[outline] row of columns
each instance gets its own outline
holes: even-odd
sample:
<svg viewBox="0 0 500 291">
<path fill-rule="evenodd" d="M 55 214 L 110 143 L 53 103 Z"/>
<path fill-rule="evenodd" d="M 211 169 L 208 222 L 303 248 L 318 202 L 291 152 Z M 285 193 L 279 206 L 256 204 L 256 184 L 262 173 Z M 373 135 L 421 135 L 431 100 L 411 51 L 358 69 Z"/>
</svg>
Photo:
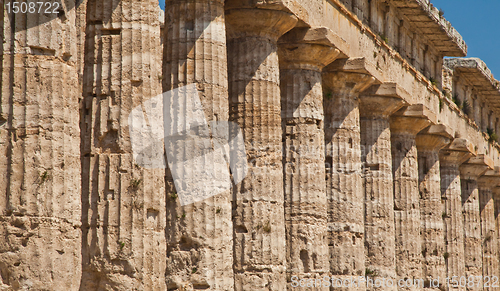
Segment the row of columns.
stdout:
<svg viewBox="0 0 500 291">
<path fill-rule="evenodd" d="M 487 156 L 477 155 L 471 145 L 437 122 L 435 115 L 422 105 L 406 105 L 407 93 L 396 84 L 382 83 L 378 72 L 363 59 L 347 59 L 340 48 L 346 44 L 326 28 L 303 28 L 296 17 L 276 4 L 259 4 L 259 9 L 248 2 L 215 0 L 166 0 L 163 76 L 154 76 L 160 38 L 153 32 L 160 27 L 155 17 L 154 0 L 135 5 L 130 1 L 112 1 L 106 4 L 88 0 L 86 15 L 85 63 L 79 69 L 70 62 L 56 65 L 70 72 L 68 85 L 52 83 L 49 89 L 69 88 L 83 69 L 81 114 L 82 164 L 82 277 L 80 288 L 92 290 L 116 287 L 146 289 L 279 290 L 291 288 L 292 277 L 318 279 L 330 274 L 343 279 L 353 276 L 424 279 L 427 284 L 436 278 L 476 275 L 498 276 L 499 218 L 498 173 Z M 234 121 L 242 128 L 249 164 L 247 177 L 232 190 L 187 206 L 180 206 L 170 171 L 141 169 L 134 163 L 124 123 L 129 110 L 159 93 L 160 82 L 164 92 L 189 84 L 196 84 L 207 121 Z M 70 204 L 56 204 L 64 193 L 54 187 L 56 180 L 72 173 L 60 170 L 68 163 L 80 169 L 79 160 L 69 153 L 58 165 L 36 167 L 53 169 L 53 174 L 34 174 L 21 161 L 16 132 L 13 128 L 1 148 L 10 158 L 6 169 L 17 169 L 27 177 L 37 177 L 48 209 L 34 209 L 23 199 L 16 179 L 7 179 L 9 197 L 1 200 L 6 217 L 26 212 L 33 217 L 51 217 L 50 222 L 69 229 L 78 224 L 72 215 L 80 211 L 78 205 L 64 211 L 65 217 L 58 217 L 51 211 Z M 16 255 L 2 273 L 2 281 L 23 283 L 18 266 L 25 267 L 36 244 L 28 242 L 26 248 L 7 250 Z M 2 219 L 2 235 L 15 237 L 14 228 L 28 223 L 17 219 Z M 14 55 L 3 60 L 3 69 L 22 65 L 29 66 L 29 59 Z M 2 87 L 7 96 L 31 96 L 28 87 Z M 71 111 L 62 117 L 67 124 L 68 141 L 78 130 Z M 77 284 L 63 271 L 53 282 L 73 288 Z M 43 271 L 61 269 L 56 260 Z M 16 101 L 11 98 L 7 107 L 13 115 Z M 78 235 L 66 230 L 65 236 L 81 241 Z M 39 108 L 54 108 L 38 98 Z M 80 186 L 67 184 L 68 192 L 74 193 Z M 62 255 L 67 251 L 58 245 L 53 249 Z M 76 262 L 66 259 L 63 266 L 73 266 Z M 39 273 L 40 283 L 47 279 L 47 274 Z M 60 60 L 47 56 L 47 63 Z M 6 261 L 6 251 L 1 251 L 2 260 Z M 9 127 L 18 124 L 9 119 Z M 356 291 L 364 287 L 347 287 Z M 59 149 L 52 147 L 54 156 Z"/>
</svg>

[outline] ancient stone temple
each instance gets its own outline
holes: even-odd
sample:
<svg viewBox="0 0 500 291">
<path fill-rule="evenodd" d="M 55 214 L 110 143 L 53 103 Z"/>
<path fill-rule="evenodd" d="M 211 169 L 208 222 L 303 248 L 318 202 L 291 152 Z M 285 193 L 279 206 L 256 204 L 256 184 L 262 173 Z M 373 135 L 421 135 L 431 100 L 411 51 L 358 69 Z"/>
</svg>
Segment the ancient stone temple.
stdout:
<svg viewBox="0 0 500 291">
<path fill-rule="evenodd" d="M 0 65 L 0 290 L 484 290 L 500 290 L 500 85 L 481 59 L 467 57 L 467 47 L 461 36 L 428 0 L 166 0 L 164 12 L 156 0 L 63 0 L 47 11 L 13 10 L 14 1 L 2 0 L 0 7 L 1 58 Z"/>
</svg>

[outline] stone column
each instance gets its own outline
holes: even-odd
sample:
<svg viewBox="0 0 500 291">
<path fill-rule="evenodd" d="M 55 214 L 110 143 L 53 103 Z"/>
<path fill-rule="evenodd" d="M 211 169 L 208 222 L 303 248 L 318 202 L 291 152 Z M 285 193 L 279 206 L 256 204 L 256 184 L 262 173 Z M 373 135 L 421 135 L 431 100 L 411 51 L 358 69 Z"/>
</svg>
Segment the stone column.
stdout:
<svg viewBox="0 0 500 291">
<path fill-rule="evenodd" d="M 393 115 L 390 120 L 394 186 L 394 202 L 396 257 L 397 275 L 399 279 L 408 278 L 412 280 L 417 279 L 422 279 L 422 244 L 420 206 L 418 187 L 418 167 L 417 150 L 415 138 L 418 132 L 435 122 L 436 118 L 434 114 L 428 110 L 425 106 L 418 104 L 402 108 Z"/>
<path fill-rule="evenodd" d="M 365 215 L 364 225 L 365 229 L 365 268 L 369 277 L 378 277 L 395 280 L 396 276 L 395 246 L 394 239 L 395 234 L 394 223 L 393 177 L 392 172 L 391 139 L 389 116 L 401 108 L 409 98 L 409 94 L 394 83 L 385 83 L 381 85 L 374 85 L 364 92 L 360 97 L 361 152 L 361 160 L 363 164 L 364 199 Z M 396 286 L 391 288 L 386 286 L 383 290 L 396 290 Z"/>
<path fill-rule="evenodd" d="M 129 130 L 129 115 L 133 109 L 161 93 L 161 66 L 159 9 L 157 0 L 136 1 L 131 0 L 113 1 L 87 0 L 85 54 L 83 76 L 83 97 L 81 107 L 82 149 L 82 195 L 83 261 L 82 290 L 115 289 L 131 290 L 136 289 L 164 290 L 166 250 L 165 237 L 165 169 L 147 169 L 134 158 Z M 146 144 L 155 140 L 143 140 Z"/>
<path fill-rule="evenodd" d="M 439 153 L 440 149 L 449 144 L 454 135 L 454 131 L 447 126 L 439 124 L 430 126 L 419 133 L 416 138 L 419 172 L 420 207 L 421 221 L 423 268 L 423 278 L 427 287 L 432 286 L 430 282 L 439 282 L 444 285 L 443 279 L 446 278 L 446 266 L 444 257 L 445 249 L 443 212 L 444 214 L 444 206 L 441 199 L 441 187 Z M 436 286 L 432 289 L 438 289 L 440 286 Z"/>
<path fill-rule="evenodd" d="M 495 212 L 495 208 L 493 196 L 493 191 L 500 183 L 500 168 L 496 166 L 494 170 L 488 170 L 478 181 L 481 222 L 482 256 L 482 272 L 484 284 L 484 290 L 495 290 L 498 288 L 493 288 L 494 277 L 499 278 L 500 275 L 498 255 L 499 255 L 496 229 Z"/>
<path fill-rule="evenodd" d="M 462 208 L 464 223 L 464 242 L 465 264 L 465 275 L 468 279 L 470 276 L 482 276 L 482 249 L 480 209 L 479 201 L 478 178 L 484 174 L 489 169 L 493 169 L 493 162 L 489 156 L 483 154 L 476 157 L 471 158 L 460 167 L 461 177 Z M 473 287 L 467 287 L 467 290 L 482 290 L 482 281 L 478 288 L 477 282 Z"/>
<path fill-rule="evenodd" d="M 287 262 L 287 288 L 292 290 L 291 281 L 292 276 L 302 279 L 310 278 L 315 279 L 320 279 L 329 274 L 327 232 L 327 203 L 325 178 L 324 137 L 323 126 L 324 122 L 323 97 L 321 70 L 339 56 L 340 52 L 334 45 L 335 35 L 329 30 L 325 28 L 312 28 L 310 29 L 294 29 L 280 38 L 278 52 L 280 67 L 283 144 L 283 166 L 285 205 L 285 218 Z M 316 290 L 330 290 L 326 287 Z"/>
<path fill-rule="evenodd" d="M 475 153 L 473 144 L 462 138 L 455 138 L 449 145 L 440 151 L 439 156 L 440 160 L 441 190 L 442 199 L 444 202 L 444 211 L 442 215 L 444 223 L 445 251 L 442 255 L 445 260 L 446 266 L 446 275 L 451 281 L 452 276 L 460 277 L 465 276 L 464 245 L 464 235 L 461 196 L 461 184 L 459 166 L 471 157 Z M 450 290 L 464 290 L 464 288 L 450 288 Z"/>
<path fill-rule="evenodd" d="M 376 81 L 368 64 L 365 59 L 348 59 L 336 61 L 324 69 L 323 78 L 324 88 L 325 126 L 326 160 L 326 181 L 328 204 L 328 239 L 330 258 L 330 270 L 332 275 L 340 279 L 346 279 L 352 276 L 365 276 L 364 227 L 364 211 L 361 172 L 360 123 L 359 118 L 359 94 L 365 90 Z M 348 290 L 359 290 L 351 286 Z"/>
<path fill-rule="evenodd" d="M 229 121 L 226 33 L 223 0 L 167 0 L 165 12 L 163 80 L 163 91 L 168 92 L 175 89 L 192 84 L 196 85 L 206 121 L 213 133 L 215 129 L 210 122 Z M 182 193 L 182 189 L 175 189 L 171 173 L 167 170 L 167 228 L 166 233 L 168 245 L 166 279 L 168 288 L 188 288 L 218 290 L 234 290 L 233 271 L 233 248 L 231 194 L 229 189 L 217 195 L 198 202 L 185 205 L 181 204 L 182 197 L 177 197 L 178 193 Z M 202 131 L 197 131 L 199 135 L 183 141 L 178 144 L 171 142 L 166 146 L 169 151 L 173 148 L 176 155 L 185 160 L 186 170 L 205 168 L 206 175 L 187 175 L 182 177 L 193 184 L 201 182 L 191 180 L 208 179 L 207 185 L 217 178 L 217 158 L 211 153 L 206 153 L 202 159 L 191 158 L 192 152 L 203 149 L 206 140 L 210 145 L 210 134 L 204 137 Z M 185 116 L 180 116 L 172 119 L 172 125 L 185 121 L 189 127 L 191 113 L 187 111 Z M 186 100 L 186 109 L 190 100 Z"/>
<path fill-rule="evenodd" d="M 282 139 L 279 76 L 279 66 L 277 50 L 277 41 L 279 37 L 294 27 L 297 21 L 296 17 L 289 13 L 277 10 L 258 9 L 254 8 L 240 9 L 230 5 L 233 1 L 225 5 L 233 9 L 226 10 L 226 19 L 228 42 L 228 63 L 230 120 L 235 122 L 242 128 L 249 166 L 247 177 L 234 189 L 233 200 L 234 267 L 235 290 L 286 290 L 286 261 L 282 154 Z"/>
<path fill-rule="evenodd" d="M 80 284 L 81 268 L 81 186 L 79 107 L 78 101 L 80 93 L 78 85 L 76 16 L 75 9 L 65 11 L 62 6 L 58 14 L 41 17 L 32 14 L 7 12 L 3 0 L 0 5 L 0 34 L 2 38 L 0 64 L 0 181 L 0 290 L 77 290 Z M 68 7 L 75 7 L 74 1 L 66 1 Z"/>
</svg>

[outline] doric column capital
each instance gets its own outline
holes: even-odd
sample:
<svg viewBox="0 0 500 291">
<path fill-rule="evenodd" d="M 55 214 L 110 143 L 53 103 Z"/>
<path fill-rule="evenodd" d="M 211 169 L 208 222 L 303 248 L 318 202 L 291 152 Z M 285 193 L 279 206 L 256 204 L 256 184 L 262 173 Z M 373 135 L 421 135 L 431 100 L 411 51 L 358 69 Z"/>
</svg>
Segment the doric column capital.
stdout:
<svg viewBox="0 0 500 291">
<path fill-rule="evenodd" d="M 486 171 L 483 175 L 478 178 L 478 184 L 479 188 L 487 188 L 491 189 L 495 188 L 500 185 L 500 167 L 497 166 L 493 168 L 495 169 L 490 169 Z"/>
<path fill-rule="evenodd" d="M 288 12 L 278 10 L 260 9 L 231 9 L 226 11 L 225 15 L 227 35 L 229 39 L 233 39 L 243 37 L 262 37 L 276 40 L 285 33 L 294 27 L 298 20 L 294 15 Z"/>
<path fill-rule="evenodd" d="M 324 68 L 323 73 L 323 81 L 324 87 L 333 90 L 334 95 L 347 96 L 357 98 L 359 94 L 375 83 L 380 83 L 382 79 L 380 72 L 376 69 L 374 65 L 369 62 L 364 58 L 355 58 L 353 59 L 339 59 Z"/>
<path fill-rule="evenodd" d="M 280 65 L 281 69 L 306 69 L 320 71 L 327 65 L 331 63 L 340 56 L 345 56 L 344 52 L 348 49 L 348 45 L 344 40 L 327 28 L 321 27 L 315 28 L 297 28 L 293 29 L 281 37 L 278 42 L 279 45 L 278 50 Z"/>
<path fill-rule="evenodd" d="M 451 164 L 452 165 L 460 165 L 466 161 L 471 157 L 477 154 L 472 143 L 466 139 L 462 138 L 454 138 L 452 142 L 442 149 L 439 156 L 441 165 Z"/>
<path fill-rule="evenodd" d="M 420 151 L 438 151 L 442 148 L 449 144 L 452 139 L 454 135 L 454 130 L 447 126 L 442 124 L 438 124 L 436 125 L 431 125 L 426 128 L 417 134 L 416 141 L 417 149 Z"/>
<path fill-rule="evenodd" d="M 460 166 L 460 172 L 461 176 L 465 179 L 470 179 L 477 180 L 481 176 L 488 170 L 494 170 L 494 165 L 493 160 L 488 156 L 484 154 L 481 154 L 474 157 L 472 157 Z"/>
<path fill-rule="evenodd" d="M 416 104 L 402 108 L 393 114 L 390 119 L 391 132 L 397 134 L 410 134 L 415 135 L 422 130 L 428 126 L 437 123 L 437 118 L 435 114 L 425 106 L 422 104 Z"/>
<path fill-rule="evenodd" d="M 409 93 L 396 83 L 391 82 L 387 82 L 382 84 L 373 85 L 362 93 L 360 96 L 360 115 L 363 117 L 388 117 L 405 105 L 407 104 L 405 100 L 409 100 Z"/>
</svg>

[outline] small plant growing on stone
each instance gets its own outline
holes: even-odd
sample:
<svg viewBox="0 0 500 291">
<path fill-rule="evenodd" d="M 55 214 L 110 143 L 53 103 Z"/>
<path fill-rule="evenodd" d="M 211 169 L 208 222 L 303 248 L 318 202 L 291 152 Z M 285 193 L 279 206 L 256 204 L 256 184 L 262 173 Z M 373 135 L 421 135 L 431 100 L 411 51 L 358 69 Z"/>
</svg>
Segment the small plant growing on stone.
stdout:
<svg viewBox="0 0 500 291">
<path fill-rule="evenodd" d="M 449 256 L 450 256 L 448 252 L 445 252 L 443 255 L 443 257 L 445 260 L 449 258 Z"/>
<path fill-rule="evenodd" d="M 457 107 L 461 109 L 462 107 L 462 103 L 456 94 L 452 99 L 452 100 L 457 106 Z"/>
<path fill-rule="evenodd" d="M 197 272 L 197 268 L 195 267 L 193 267 L 192 270 L 192 274 L 196 273 Z"/>
<path fill-rule="evenodd" d="M 433 86 L 437 86 L 438 82 L 437 84 L 437 80 L 435 80 L 435 79 L 431 77 L 429 80 Z"/>
<path fill-rule="evenodd" d="M 444 107 L 444 103 L 442 99 L 439 99 L 439 111 L 441 112 Z"/>
<path fill-rule="evenodd" d="M 216 213 L 219 214 L 220 214 L 222 210 L 219 206 L 216 210 Z"/>
<path fill-rule="evenodd" d="M 271 231 L 271 228 L 270 223 L 268 220 L 264 226 L 263 225 L 263 230 L 268 233 L 272 232 Z"/>
<path fill-rule="evenodd" d="M 380 36 L 382 40 L 386 43 L 389 43 L 389 41 L 388 37 L 383 34 L 378 35 Z"/>
<path fill-rule="evenodd" d="M 489 137 L 488 141 L 491 142 L 499 141 L 498 140 L 498 136 L 494 131 L 492 128 L 487 128 L 487 133 Z"/>
<path fill-rule="evenodd" d="M 443 9 L 440 8 L 439 11 L 439 16 L 442 17 L 443 17 L 444 13 L 445 13 Z"/>
<path fill-rule="evenodd" d="M 138 187 L 142 181 L 141 179 L 133 179 L 130 181 L 130 185 L 134 188 L 138 188 Z"/>
<path fill-rule="evenodd" d="M 42 184 L 46 181 L 48 180 L 49 176 L 49 175 L 47 171 L 44 171 L 40 176 L 40 184 Z"/>
<path fill-rule="evenodd" d="M 182 218 L 186 218 L 186 212 L 183 212 L 182 217 Z"/>
<path fill-rule="evenodd" d="M 176 192 L 173 192 L 170 196 L 170 197 L 174 202 L 178 197 L 178 196 Z"/>
<path fill-rule="evenodd" d="M 471 106 L 468 100 L 466 98 L 462 104 L 462 110 L 465 115 L 469 115 L 471 110 Z"/>
<path fill-rule="evenodd" d="M 444 220 L 447 216 L 446 212 L 442 212 L 442 217 Z"/>
<path fill-rule="evenodd" d="M 119 247 L 120 245 L 120 250 L 122 250 L 124 248 L 125 244 L 124 242 L 118 241 Z"/>
<path fill-rule="evenodd" d="M 370 268 L 366 268 L 365 271 L 365 276 L 368 277 L 374 277 L 378 276 L 378 274 L 376 270 L 371 270 Z"/>
<path fill-rule="evenodd" d="M 333 95 L 332 96 L 332 92 L 328 92 L 324 94 L 324 98 L 329 99 L 329 100 L 332 99 Z"/>
</svg>

